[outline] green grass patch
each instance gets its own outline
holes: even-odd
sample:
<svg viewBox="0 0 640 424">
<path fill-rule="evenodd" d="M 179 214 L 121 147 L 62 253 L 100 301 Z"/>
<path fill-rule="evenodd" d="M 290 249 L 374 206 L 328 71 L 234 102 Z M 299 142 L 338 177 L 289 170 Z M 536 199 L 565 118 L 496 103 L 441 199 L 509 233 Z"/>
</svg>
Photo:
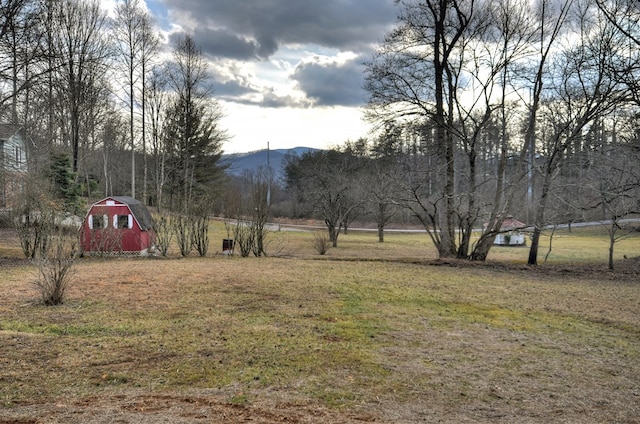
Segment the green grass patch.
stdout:
<svg viewBox="0 0 640 424">
<path fill-rule="evenodd" d="M 64 336 L 90 337 L 121 336 L 125 337 L 133 334 L 128 328 L 120 327 L 109 327 L 91 324 L 76 324 L 64 325 L 49 323 L 22 322 L 18 321 L 0 321 L 0 330 L 4 331 L 20 333 L 38 334 Z"/>
</svg>

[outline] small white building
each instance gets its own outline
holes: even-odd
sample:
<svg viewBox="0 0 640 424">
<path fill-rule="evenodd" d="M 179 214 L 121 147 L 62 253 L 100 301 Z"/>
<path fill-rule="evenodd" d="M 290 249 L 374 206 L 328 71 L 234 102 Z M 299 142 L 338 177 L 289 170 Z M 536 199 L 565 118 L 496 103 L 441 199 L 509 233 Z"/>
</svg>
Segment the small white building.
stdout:
<svg viewBox="0 0 640 424">
<path fill-rule="evenodd" d="M 494 245 L 507 246 L 526 246 L 526 240 L 524 230 L 527 226 L 526 224 L 519 221 L 512 216 L 507 216 L 503 221 L 500 229 L 500 233 L 495 236 Z"/>
</svg>

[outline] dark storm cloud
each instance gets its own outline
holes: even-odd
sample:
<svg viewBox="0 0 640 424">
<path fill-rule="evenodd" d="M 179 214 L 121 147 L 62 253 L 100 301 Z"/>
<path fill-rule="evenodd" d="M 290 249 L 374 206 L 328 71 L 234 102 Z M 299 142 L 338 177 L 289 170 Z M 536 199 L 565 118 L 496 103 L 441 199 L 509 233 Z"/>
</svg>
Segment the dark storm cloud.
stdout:
<svg viewBox="0 0 640 424">
<path fill-rule="evenodd" d="M 198 45 L 202 48 L 203 52 L 216 52 L 215 56 L 221 56 L 227 58 L 242 60 L 250 60 L 255 59 L 258 48 L 255 41 L 243 37 L 224 29 L 197 28 L 193 33 L 194 39 L 198 41 Z"/>
<path fill-rule="evenodd" d="M 364 67 L 360 64 L 395 23 L 397 11 L 393 0 L 159 0 L 168 10 L 168 19 L 192 35 L 204 54 L 213 61 L 265 62 L 280 49 L 287 54 L 287 65 L 295 66 L 295 71 L 289 75 L 306 98 L 275 91 L 269 84 L 259 86 L 243 79 L 243 71 L 217 78 L 216 95 L 227 101 L 271 108 L 325 106 L 358 106 L 364 103 L 365 95 L 362 89 Z M 309 62 L 308 51 L 315 51 L 320 55 L 331 56 L 338 52 L 352 52 L 362 57 L 343 63 L 331 62 L 326 59 Z M 173 34 L 174 38 L 185 34 Z"/>
<path fill-rule="evenodd" d="M 389 26 L 395 22 L 396 12 L 392 0 L 211 0 L 161 0 L 169 8 L 171 20 L 187 15 L 194 24 L 194 28 L 185 28 L 188 32 L 192 32 L 206 54 L 216 57 L 241 58 L 266 58 L 275 53 L 281 44 L 312 44 L 336 49 L 362 52 L 378 41 L 388 30 Z"/>
<path fill-rule="evenodd" d="M 364 102 L 363 79 L 363 73 L 362 58 L 356 58 L 343 64 L 333 63 L 309 63 L 298 65 L 292 77 L 297 82 L 299 87 L 316 106 L 331 106 L 335 105 L 346 106 L 355 106 L 360 105 Z"/>
</svg>

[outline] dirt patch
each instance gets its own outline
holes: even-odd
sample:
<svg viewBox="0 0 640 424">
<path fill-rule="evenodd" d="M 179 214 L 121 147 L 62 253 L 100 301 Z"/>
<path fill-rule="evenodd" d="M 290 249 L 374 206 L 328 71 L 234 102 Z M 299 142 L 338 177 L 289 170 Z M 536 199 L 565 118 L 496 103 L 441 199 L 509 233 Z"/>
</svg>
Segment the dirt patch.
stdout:
<svg viewBox="0 0 640 424">
<path fill-rule="evenodd" d="M 157 396 L 131 394 L 99 397 L 90 397 L 76 401 L 45 404 L 16 406 L 10 409 L 4 409 L 2 413 L 8 415 L 0 419 L 1 424 L 26 424 L 49 423 L 82 424 L 124 423 L 139 424 L 178 423 L 190 424 L 209 423 L 233 424 L 238 423 L 257 423 L 266 424 L 289 423 L 369 423 L 380 422 L 375 417 L 366 414 L 358 415 L 351 413 L 337 413 L 320 406 L 290 403 L 280 403 L 272 405 L 261 405 L 243 406 L 221 402 L 214 396 L 193 395 L 187 396 L 155 395 Z"/>
<path fill-rule="evenodd" d="M 524 273 L 536 276 L 550 276 L 555 277 L 562 276 L 585 277 L 592 279 L 600 278 L 607 280 L 637 282 L 640 275 L 640 257 L 633 257 L 615 261 L 613 270 L 609 270 L 606 264 L 600 263 L 557 263 L 541 264 L 532 266 L 516 263 L 489 261 L 482 262 L 463 260 L 448 259 L 426 260 L 421 262 L 426 265 L 455 267 L 464 268 L 482 268 L 500 272 L 519 273 Z"/>
</svg>

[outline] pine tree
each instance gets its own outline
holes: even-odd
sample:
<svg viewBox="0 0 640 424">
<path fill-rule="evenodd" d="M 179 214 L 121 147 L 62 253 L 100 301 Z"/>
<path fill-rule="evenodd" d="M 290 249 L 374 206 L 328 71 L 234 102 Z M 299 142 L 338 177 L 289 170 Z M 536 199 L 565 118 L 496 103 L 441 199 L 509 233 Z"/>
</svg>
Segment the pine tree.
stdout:
<svg viewBox="0 0 640 424">
<path fill-rule="evenodd" d="M 81 205 L 80 197 L 82 192 L 82 186 L 77 183 L 77 174 L 73 171 L 70 157 L 67 154 L 52 154 L 50 173 L 55 197 L 63 202 L 65 211 L 75 214 L 79 212 Z"/>
<path fill-rule="evenodd" d="M 218 165 L 221 154 L 222 134 L 217 125 L 217 119 L 209 113 L 207 102 L 189 102 L 183 98 L 178 98 L 167 111 L 164 135 L 164 141 L 167 154 L 167 171 L 168 180 L 166 186 L 168 191 L 171 207 L 175 210 L 187 211 L 192 204 L 206 204 L 217 192 L 217 187 L 223 176 L 223 168 Z"/>
</svg>

